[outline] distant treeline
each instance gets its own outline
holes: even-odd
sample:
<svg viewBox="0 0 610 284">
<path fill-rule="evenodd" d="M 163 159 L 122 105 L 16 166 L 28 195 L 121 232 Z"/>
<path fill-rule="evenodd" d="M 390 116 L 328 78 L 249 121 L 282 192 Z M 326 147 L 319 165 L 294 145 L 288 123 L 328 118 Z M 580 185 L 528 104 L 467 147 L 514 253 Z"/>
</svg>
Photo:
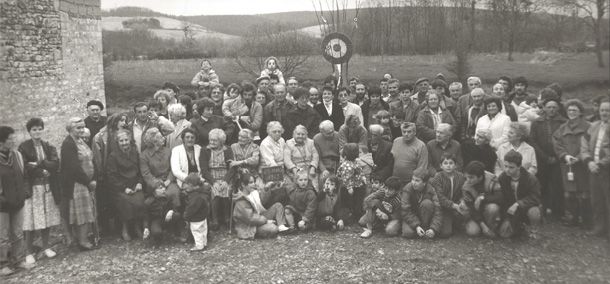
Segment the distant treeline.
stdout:
<svg viewBox="0 0 610 284">
<path fill-rule="evenodd" d="M 131 18 L 133 19 L 126 20 L 122 22 L 123 27 L 127 29 L 160 29 L 162 28 L 159 20 L 155 18 Z"/>
</svg>

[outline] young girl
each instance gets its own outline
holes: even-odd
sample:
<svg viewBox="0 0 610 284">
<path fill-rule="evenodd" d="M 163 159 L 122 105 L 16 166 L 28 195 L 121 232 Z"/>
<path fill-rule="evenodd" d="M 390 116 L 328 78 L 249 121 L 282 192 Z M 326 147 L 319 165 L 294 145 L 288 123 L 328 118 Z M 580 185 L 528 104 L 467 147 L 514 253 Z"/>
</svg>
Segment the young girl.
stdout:
<svg viewBox="0 0 610 284">
<path fill-rule="evenodd" d="M 266 76 L 273 77 L 270 75 L 274 75 L 277 76 L 278 82 L 284 84 L 285 84 L 283 74 L 279 69 L 278 65 L 278 61 L 276 57 L 270 56 L 272 57 L 268 57 L 265 61 L 265 67 L 266 68 L 261 71 L 261 77 Z"/>
<path fill-rule="evenodd" d="M 183 183 L 183 188 L 186 193 L 186 205 L 184 211 L 184 220 L 189 222 L 191 232 L 194 239 L 195 246 L 189 250 L 192 252 L 205 250 L 207 244 L 207 234 L 208 230 L 207 225 L 207 218 L 209 210 L 209 198 L 210 194 L 204 190 L 203 184 L 198 174 L 196 173 L 190 173 L 185 179 Z"/>
<path fill-rule="evenodd" d="M 284 186 L 284 188 L 288 197 L 288 204 L 285 208 L 285 215 L 286 221 L 291 230 L 295 230 L 295 224 L 299 230 L 307 230 L 312 228 L 315 216 L 317 204 L 316 201 L 316 194 L 309 180 L 309 172 L 302 170 L 296 173 L 296 184 L 289 184 Z"/>
<path fill-rule="evenodd" d="M 389 141 L 393 141 L 391 126 L 391 114 L 386 110 L 379 110 L 375 116 L 375 117 L 379 123 L 384 129 L 383 134 L 383 138 Z"/>
<path fill-rule="evenodd" d="M 224 101 L 222 105 L 222 112 L 225 117 L 231 117 L 234 121 L 238 121 L 239 117 L 244 115 L 248 112 L 248 108 L 244 102 L 241 95 L 242 93 L 242 89 L 238 84 L 233 83 L 228 86 L 227 91 L 224 96 Z"/>
<path fill-rule="evenodd" d="M 359 150 L 358 144 L 354 143 L 348 143 L 344 146 L 342 156 L 344 160 L 339 167 L 337 171 L 337 176 L 341 183 L 340 194 L 344 195 L 345 197 L 346 204 L 349 204 L 350 210 L 353 218 L 357 218 L 362 215 L 362 205 L 365 195 L 366 178 L 361 167 L 358 164 L 356 160 L 358 158 Z"/>
<path fill-rule="evenodd" d="M 318 208 L 317 212 L 318 218 L 318 228 L 324 230 L 342 230 L 345 224 L 344 221 L 348 216 L 346 210 L 339 194 L 339 181 L 336 176 L 330 175 L 323 181 L 323 190 L 318 195 Z"/>
</svg>

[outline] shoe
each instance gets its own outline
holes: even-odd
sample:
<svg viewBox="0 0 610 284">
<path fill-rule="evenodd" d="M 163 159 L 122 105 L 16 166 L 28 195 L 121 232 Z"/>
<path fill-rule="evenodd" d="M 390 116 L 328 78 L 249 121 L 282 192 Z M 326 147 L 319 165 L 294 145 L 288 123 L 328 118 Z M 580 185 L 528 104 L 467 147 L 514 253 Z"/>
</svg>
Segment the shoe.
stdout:
<svg viewBox="0 0 610 284">
<path fill-rule="evenodd" d="M 7 276 L 12 274 L 15 273 L 15 270 L 14 270 L 9 267 L 6 266 L 1 269 L 0 270 L 0 276 Z"/>
<path fill-rule="evenodd" d="M 50 249 L 46 249 L 45 251 L 44 249 L 44 253 L 47 258 L 53 258 L 57 255 L 56 252 Z"/>
<path fill-rule="evenodd" d="M 282 224 L 283 225 L 279 225 L 278 227 L 278 231 L 281 233 L 289 230 L 291 229 L 286 226 Z"/>
<path fill-rule="evenodd" d="M 191 252 L 198 252 L 206 250 L 206 247 L 205 246 L 200 248 L 200 247 L 195 246 L 195 247 L 192 248 L 188 251 Z"/>
<path fill-rule="evenodd" d="M 371 237 L 373 233 L 372 230 L 368 229 L 365 229 L 361 235 L 359 236 L 362 238 L 369 238 Z"/>
<path fill-rule="evenodd" d="M 79 243 L 78 246 L 81 251 L 85 251 L 92 250 L 94 248 L 92 244 L 88 243 Z"/>
<path fill-rule="evenodd" d="M 28 265 L 34 265 L 36 262 L 36 260 L 33 254 L 30 254 L 25 257 L 25 264 Z"/>
</svg>

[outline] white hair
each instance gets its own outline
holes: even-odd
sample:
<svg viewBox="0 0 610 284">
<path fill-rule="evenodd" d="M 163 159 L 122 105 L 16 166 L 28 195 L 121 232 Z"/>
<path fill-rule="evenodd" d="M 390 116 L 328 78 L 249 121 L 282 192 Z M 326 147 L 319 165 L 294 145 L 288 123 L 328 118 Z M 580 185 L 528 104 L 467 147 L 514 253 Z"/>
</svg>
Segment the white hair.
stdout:
<svg viewBox="0 0 610 284">
<path fill-rule="evenodd" d="M 178 103 L 173 103 L 175 104 L 170 104 L 168 107 L 168 114 L 170 118 L 178 120 L 183 119 L 186 117 L 186 109 L 183 105 Z"/>
<path fill-rule="evenodd" d="M 438 131 L 445 132 L 445 131 L 449 133 L 450 134 L 452 134 L 453 130 L 453 126 L 451 124 L 445 123 L 439 123 L 436 129 Z"/>
<path fill-rule="evenodd" d="M 224 131 L 221 129 L 215 128 L 211 130 L 208 135 L 209 137 L 209 139 L 214 139 L 214 138 L 219 140 L 220 144 L 224 144 L 226 140 L 226 135 Z"/>
<path fill-rule="evenodd" d="M 272 121 L 268 123 L 267 128 L 267 132 L 270 133 L 271 133 L 273 129 L 280 129 L 282 132 L 283 134 L 284 130 L 284 129 L 280 122 L 276 121 Z"/>
<path fill-rule="evenodd" d="M 373 124 L 369 126 L 369 130 L 371 134 L 374 133 L 382 134 L 384 130 L 383 126 L 382 126 L 378 124 Z"/>
<path fill-rule="evenodd" d="M 451 89 L 451 87 L 458 87 L 460 89 L 464 88 L 463 87 L 462 83 L 460 82 L 452 82 L 449 86 L 448 88 Z"/>
<path fill-rule="evenodd" d="M 468 83 L 473 82 L 477 82 L 475 83 L 481 84 L 481 80 L 480 78 L 475 76 L 472 76 L 468 78 L 467 81 Z"/>
<path fill-rule="evenodd" d="M 297 125 L 293 131 L 293 134 L 300 130 L 305 132 L 306 135 L 308 132 L 307 128 L 305 126 L 298 124 L 300 125 Z"/>
<path fill-rule="evenodd" d="M 319 130 L 321 131 L 325 129 L 327 130 L 331 130 L 331 128 L 334 132 L 334 124 L 333 122 L 329 120 L 324 120 L 326 121 L 322 121 L 319 126 Z"/>
</svg>

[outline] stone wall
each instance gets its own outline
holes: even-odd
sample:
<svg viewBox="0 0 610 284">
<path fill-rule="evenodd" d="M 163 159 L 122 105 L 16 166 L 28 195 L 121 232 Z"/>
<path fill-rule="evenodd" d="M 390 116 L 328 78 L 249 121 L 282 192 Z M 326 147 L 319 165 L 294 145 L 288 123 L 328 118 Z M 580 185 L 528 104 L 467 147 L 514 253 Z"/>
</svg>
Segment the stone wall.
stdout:
<svg viewBox="0 0 610 284">
<path fill-rule="evenodd" d="M 100 0 L 0 0 L 0 91 L 2 102 L 0 106 L 0 125 L 10 125 L 18 131 L 17 137 L 19 141 L 29 138 L 25 130 L 25 122 L 32 117 L 41 117 L 45 122 L 48 140 L 58 147 L 66 133 L 64 126 L 70 116 L 86 116 L 85 103 L 91 99 L 98 99 L 105 103 L 103 79 L 102 50 L 100 7 Z"/>
</svg>

